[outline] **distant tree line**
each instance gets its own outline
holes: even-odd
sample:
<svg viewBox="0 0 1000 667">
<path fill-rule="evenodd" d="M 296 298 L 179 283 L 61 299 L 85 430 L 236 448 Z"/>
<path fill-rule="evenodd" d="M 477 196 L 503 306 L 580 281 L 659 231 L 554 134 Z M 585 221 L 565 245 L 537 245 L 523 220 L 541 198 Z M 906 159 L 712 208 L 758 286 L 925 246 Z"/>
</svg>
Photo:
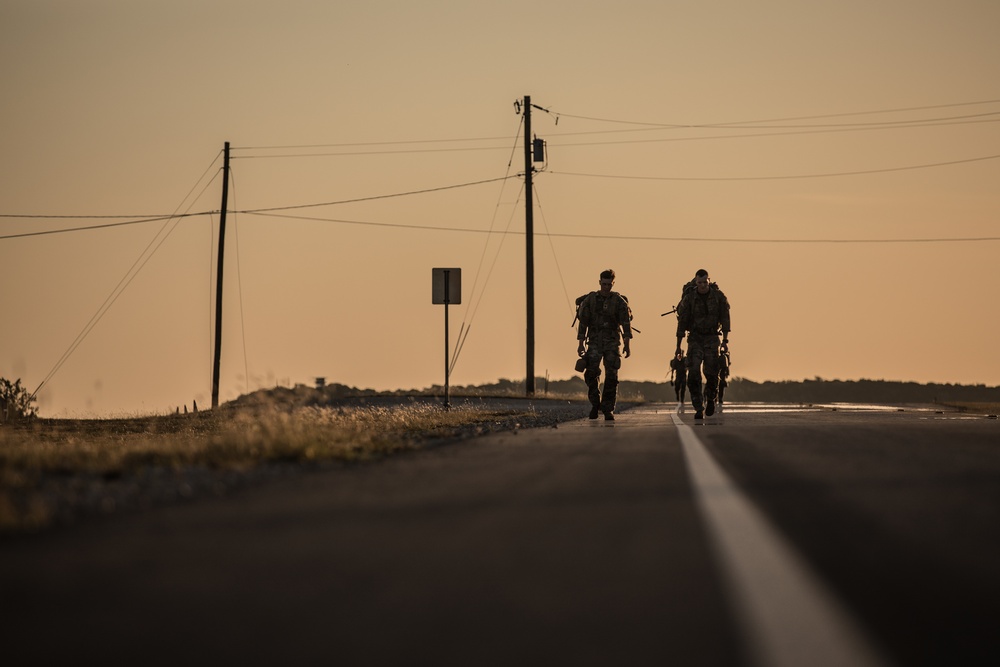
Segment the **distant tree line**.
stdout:
<svg viewBox="0 0 1000 667">
<path fill-rule="evenodd" d="M 912 403 L 946 403 L 950 401 L 975 402 L 1000 402 L 1000 388 L 983 385 L 940 384 L 874 380 L 828 380 L 818 377 L 812 380 L 757 382 L 742 378 L 732 378 L 726 390 L 726 400 L 738 402 L 827 403 L 831 402 Z M 619 397 L 623 400 L 642 399 L 653 402 L 676 401 L 674 389 L 669 383 L 622 381 L 619 387 Z M 574 377 L 568 380 L 547 381 L 543 378 L 536 379 L 536 391 L 554 395 L 586 395 L 586 386 L 581 377 Z M 456 388 L 452 391 L 467 393 L 494 393 L 523 396 L 524 382 L 504 379 L 492 384 Z"/>
<path fill-rule="evenodd" d="M 756 382 L 742 378 L 732 378 L 726 391 L 726 400 L 734 402 L 758 402 L 803 404 L 843 402 L 866 403 L 928 403 L 969 402 L 1000 403 L 1000 388 L 983 385 L 932 384 L 878 380 L 828 380 L 818 377 L 812 380 Z M 337 383 L 330 383 L 315 387 L 299 384 L 292 388 L 280 387 L 259 390 L 227 403 L 232 407 L 269 405 L 290 407 L 301 406 L 323 407 L 355 403 L 378 405 L 381 399 L 403 396 L 444 396 L 443 386 L 436 385 L 423 389 L 403 389 L 392 391 L 361 389 Z M 672 402 L 676 400 L 674 389 L 668 382 L 647 382 L 621 381 L 619 388 L 619 399 L 625 401 Z M 523 380 L 501 379 L 494 383 L 451 387 L 452 396 L 499 396 L 524 397 L 525 387 Z M 567 380 L 536 379 L 536 395 L 579 400 L 586 400 L 587 388 L 581 376 L 576 376 Z"/>
</svg>

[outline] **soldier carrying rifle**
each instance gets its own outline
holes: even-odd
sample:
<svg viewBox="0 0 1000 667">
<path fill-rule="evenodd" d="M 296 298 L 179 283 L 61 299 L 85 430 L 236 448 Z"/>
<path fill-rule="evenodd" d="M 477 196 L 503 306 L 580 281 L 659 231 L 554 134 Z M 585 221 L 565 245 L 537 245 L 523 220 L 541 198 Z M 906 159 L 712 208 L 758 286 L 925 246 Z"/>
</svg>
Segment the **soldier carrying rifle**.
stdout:
<svg viewBox="0 0 1000 667">
<path fill-rule="evenodd" d="M 591 292 L 578 300 L 578 356 L 585 361 L 584 379 L 588 388 L 588 396 L 592 405 L 588 418 L 596 419 L 602 411 L 606 420 L 613 420 L 619 381 L 618 374 L 621 364 L 620 344 L 626 358 L 631 355 L 630 344 L 632 338 L 631 313 L 627 298 L 611 290 L 615 280 L 614 270 L 608 269 L 600 273 L 600 290 Z M 606 373 L 602 395 L 599 385 L 602 361 Z"/>
<path fill-rule="evenodd" d="M 707 270 L 699 269 L 693 281 L 685 285 L 677 311 L 678 320 L 675 358 L 683 358 L 681 344 L 687 334 L 687 357 L 688 387 L 692 404 L 696 412 L 695 419 L 700 420 L 715 413 L 720 369 L 720 334 L 722 353 L 728 354 L 728 336 L 730 332 L 730 306 L 727 298 L 718 285 L 710 281 Z M 704 393 L 702 386 L 702 372 L 705 376 Z"/>
</svg>

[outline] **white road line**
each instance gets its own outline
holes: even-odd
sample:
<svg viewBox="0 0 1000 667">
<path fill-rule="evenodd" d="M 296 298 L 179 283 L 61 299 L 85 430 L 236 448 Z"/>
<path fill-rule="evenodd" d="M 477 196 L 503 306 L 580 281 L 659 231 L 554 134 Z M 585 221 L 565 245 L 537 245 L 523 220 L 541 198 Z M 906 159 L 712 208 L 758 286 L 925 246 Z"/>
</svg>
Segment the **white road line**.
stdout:
<svg viewBox="0 0 1000 667">
<path fill-rule="evenodd" d="M 762 667 L 799 667 L 803 666 L 862 667 L 888 664 L 865 639 L 851 617 L 792 547 L 728 477 L 700 441 L 692 428 L 684 423 L 676 412 L 671 416 L 679 432 L 697 503 L 706 523 L 715 551 L 724 570 L 725 580 L 736 607 L 738 625 L 744 634 L 753 663 Z"/>
</svg>

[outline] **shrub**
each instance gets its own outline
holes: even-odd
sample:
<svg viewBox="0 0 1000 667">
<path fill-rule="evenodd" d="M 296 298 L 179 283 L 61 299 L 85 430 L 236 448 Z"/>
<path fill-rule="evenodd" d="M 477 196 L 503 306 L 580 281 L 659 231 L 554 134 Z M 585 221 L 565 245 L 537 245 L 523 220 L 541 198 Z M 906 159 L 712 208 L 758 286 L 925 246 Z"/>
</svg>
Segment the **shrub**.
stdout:
<svg viewBox="0 0 1000 667">
<path fill-rule="evenodd" d="M 16 420 L 35 416 L 37 409 L 33 404 L 35 399 L 21 383 L 20 378 L 13 382 L 5 378 L 0 378 L 0 422 Z"/>
</svg>

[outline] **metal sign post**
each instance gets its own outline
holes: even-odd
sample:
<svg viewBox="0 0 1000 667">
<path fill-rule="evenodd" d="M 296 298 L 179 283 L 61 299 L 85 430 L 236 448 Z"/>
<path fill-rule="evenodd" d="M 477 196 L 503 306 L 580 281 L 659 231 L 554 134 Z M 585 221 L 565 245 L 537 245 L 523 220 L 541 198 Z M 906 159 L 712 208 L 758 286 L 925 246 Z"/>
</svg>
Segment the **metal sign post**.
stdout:
<svg viewBox="0 0 1000 667">
<path fill-rule="evenodd" d="M 432 268 L 432 304 L 444 304 L 445 346 L 444 362 L 445 366 L 445 380 L 444 385 L 445 391 L 444 408 L 450 409 L 449 366 L 449 313 L 448 309 L 450 304 L 461 304 L 461 268 Z"/>
</svg>

